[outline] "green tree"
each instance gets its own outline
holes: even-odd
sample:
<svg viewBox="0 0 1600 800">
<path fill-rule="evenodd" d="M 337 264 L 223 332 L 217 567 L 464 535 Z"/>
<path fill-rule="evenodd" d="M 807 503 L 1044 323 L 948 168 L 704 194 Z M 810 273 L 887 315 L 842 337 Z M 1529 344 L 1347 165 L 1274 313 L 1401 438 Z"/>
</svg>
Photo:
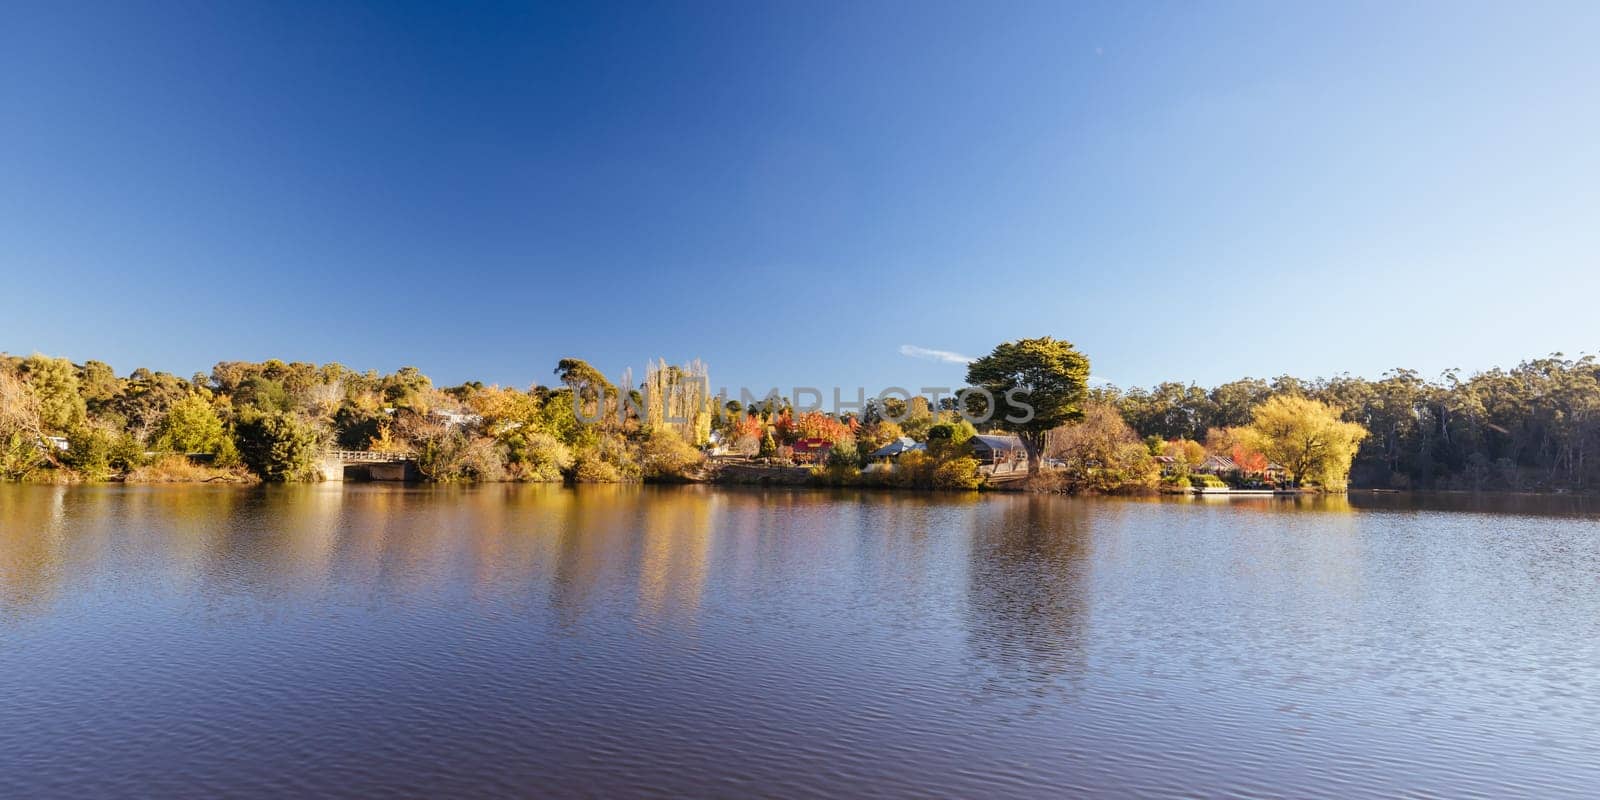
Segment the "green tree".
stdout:
<svg viewBox="0 0 1600 800">
<path fill-rule="evenodd" d="M 118 441 L 116 432 L 94 425 L 83 425 L 68 434 L 69 446 L 62 459 L 65 464 L 78 472 L 86 481 L 102 481 L 111 476 L 113 457 Z"/>
<path fill-rule="evenodd" d="M 567 358 L 559 361 L 555 373 L 563 384 L 572 392 L 576 399 L 568 402 L 581 403 L 584 418 L 591 421 L 598 419 L 603 423 L 610 421 L 612 415 L 606 412 L 606 400 L 608 396 L 616 397 L 616 389 L 601 372 L 581 359 Z"/>
<path fill-rule="evenodd" d="M 940 460 L 964 457 L 970 455 L 970 448 L 966 445 L 977 432 L 968 420 L 963 419 L 954 423 L 940 423 L 932 426 L 928 431 L 926 444 L 929 455 Z"/>
<path fill-rule="evenodd" d="M 347 404 L 340 407 L 333 415 L 332 424 L 336 434 L 336 440 L 341 448 L 351 450 L 367 450 L 374 440 L 378 438 L 389 418 L 380 411 Z"/>
<path fill-rule="evenodd" d="M 223 423 L 208 399 L 200 394 L 196 393 L 186 396 L 172 405 L 159 427 L 155 442 L 155 449 L 180 453 L 201 453 L 220 454 L 232 448 Z"/>
<path fill-rule="evenodd" d="M 66 358 L 51 358 L 36 354 L 23 361 L 23 373 L 38 399 L 40 420 L 46 431 L 64 433 L 72 431 L 83 425 L 87 418 L 86 404 L 80 393 L 77 368 Z"/>
<path fill-rule="evenodd" d="M 99 413 L 103 409 L 122 391 L 122 382 L 116 376 L 111 366 L 101 361 L 91 360 L 85 362 L 79 370 L 80 393 L 83 397 L 91 414 Z"/>
<path fill-rule="evenodd" d="M 316 460 L 321 448 L 320 434 L 315 428 L 292 412 L 253 412 L 241 418 L 236 431 L 239 453 L 247 466 L 267 481 L 301 481 L 314 480 L 316 475 Z"/>
<path fill-rule="evenodd" d="M 151 439 L 170 406 L 189 394 L 193 389 L 188 383 L 170 373 L 154 372 L 141 368 L 131 373 L 121 392 L 108 403 L 108 410 L 122 417 L 132 434 L 142 442 Z"/>
<path fill-rule="evenodd" d="M 1081 417 L 1089 373 L 1089 360 L 1069 343 L 1048 337 L 1006 342 L 996 347 L 993 352 L 971 363 L 967 372 L 967 383 L 987 390 L 994 396 L 995 406 L 989 422 L 998 428 L 1016 433 L 1026 449 L 1030 473 L 1038 474 L 1046 432 Z"/>
<path fill-rule="evenodd" d="M 415 367 L 405 366 L 392 375 L 384 376 L 379 385 L 384 399 L 389 405 L 399 408 L 411 408 L 426 412 L 427 398 L 432 387 L 432 381 Z"/>
</svg>

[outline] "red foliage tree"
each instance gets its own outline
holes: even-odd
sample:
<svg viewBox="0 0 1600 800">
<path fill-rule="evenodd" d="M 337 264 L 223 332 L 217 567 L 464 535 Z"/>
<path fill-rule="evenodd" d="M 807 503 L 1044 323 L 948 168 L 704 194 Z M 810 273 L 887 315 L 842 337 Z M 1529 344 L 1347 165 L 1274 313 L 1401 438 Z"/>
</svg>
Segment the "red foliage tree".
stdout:
<svg viewBox="0 0 1600 800">
<path fill-rule="evenodd" d="M 805 439 L 821 439 L 833 445 L 852 437 L 851 426 L 823 413 L 814 411 L 804 413 L 796 417 L 786 413 L 779 417 L 776 425 L 780 437 L 787 442 Z"/>
<path fill-rule="evenodd" d="M 1231 450 L 1231 457 L 1243 473 L 1248 474 L 1262 473 L 1267 469 L 1269 462 L 1265 455 L 1236 444 Z"/>
</svg>

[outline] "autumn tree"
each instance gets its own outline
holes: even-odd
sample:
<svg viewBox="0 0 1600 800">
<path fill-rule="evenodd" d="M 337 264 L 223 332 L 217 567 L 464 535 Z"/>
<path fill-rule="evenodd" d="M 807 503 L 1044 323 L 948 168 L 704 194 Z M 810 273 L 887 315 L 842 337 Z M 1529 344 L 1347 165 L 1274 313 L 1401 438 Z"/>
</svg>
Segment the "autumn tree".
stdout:
<svg viewBox="0 0 1600 800">
<path fill-rule="evenodd" d="M 1262 474 L 1270 466 L 1270 462 L 1265 455 L 1249 448 L 1242 444 L 1235 444 L 1230 453 L 1230 457 L 1238 467 L 1240 472 L 1246 475 Z"/>
<path fill-rule="evenodd" d="M 42 463 L 52 451 L 40 447 L 44 434 L 39 400 L 32 387 L 4 365 L 0 365 L 0 477 L 15 480 L 25 477 Z"/>
<path fill-rule="evenodd" d="M 885 419 L 879 419 L 861 426 L 857 434 L 858 446 L 863 455 L 869 454 L 899 439 L 905 435 L 901 426 L 891 420 Z"/>
<path fill-rule="evenodd" d="M 854 438 L 850 426 L 820 411 L 811 411 L 796 415 L 786 412 L 779 417 L 777 423 L 778 433 L 785 443 L 807 439 L 819 439 L 835 445 Z"/>
<path fill-rule="evenodd" d="M 683 366 L 669 365 L 662 358 L 647 367 L 641 398 L 646 410 L 646 422 L 653 427 L 669 424 L 676 429 L 682 439 L 692 445 L 703 444 L 709 437 L 712 420 L 712 400 L 707 366 L 697 359 Z"/>
<path fill-rule="evenodd" d="M 1089 373 L 1089 360 L 1069 343 L 1048 337 L 1006 342 L 969 365 L 966 378 L 970 385 L 986 389 L 995 400 L 989 424 L 1018 434 L 1027 452 L 1030 473 L 1038 474 L 1046 432 L 1081 417 Z"/>
<path fill-rule="evenodd" d="M 741 413 L 731 419 L 726 428 L 727 446 L 730 452 L 741 455 L 754 456 L 760 451 L 762 439 L 767 431 L 759 418 Z"/>
<path fill-rule="evenodd" d="M 1360 424 L 1343 421 L 1339 410 L 1319 401 L 1291 394 L 1273 396 L 1254 410 L 1251 424 L 1244 429 L 1244 443 L 1285 468 L 1295 483 L 1316 482 L 1328 488 L 1340 489 L 1345 486 L 1352 461 L 1367 432 Z"/>
<path fill-rule="evenodd" d="M 1190 468 L 1196 467 L 1202 464 L 1206 457 L 1206 448 L 1200 443 L 1191 439 L 1177 439 L 1162 443 L 1161 454 L 1172 458 Z"/>
<path fill-rule="evenodd" d="M 1149 450 L 1123 418 L 1116 408 L 1106 403 L 1091 402 L 1084 405 L 1081 421 L 1066 425 L 1050 433 L 1050 455 L 1063 463 L 1069 485 L 1076 489 L 1096 491 L 1111 491 L 1154 486 L 1159 478 L 1160 471 Z"/>
</svg>

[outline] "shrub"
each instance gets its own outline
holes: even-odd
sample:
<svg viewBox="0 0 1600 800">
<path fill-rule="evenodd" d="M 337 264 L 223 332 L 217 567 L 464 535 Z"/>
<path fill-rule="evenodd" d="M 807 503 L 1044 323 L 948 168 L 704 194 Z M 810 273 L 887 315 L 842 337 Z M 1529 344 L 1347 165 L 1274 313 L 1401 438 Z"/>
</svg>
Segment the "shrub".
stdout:
<svg viewBox="0 0 1600 800">
<path fill-rule="evenodd" d="M 900 455 L 893 465 L 893 469 L 886 474 L 888 485 L 909 488 L 928 488 L 932 486 L 932 477 L 936 464 L 924 451 L 912 451 Z"/>
<path fill-rule="evenodd" d="M 43 464 L 44 459 L 35 437 L 20 431 L 14 431 L 0 435 L 0 477 L 11 480 L 22 480 Z"/>
<path fill-rule="evenodd" d="M 1063 493 L 1080 488 L 1070 483 L 1065 473 L 1058 470 L 1042 470 L 1025 478 L 1023 486 L 1030 492 L 1051 493 Z"/>
<path fill-rule="evenodd" d="M 840 462 L 836 463 L 831 462 L 826 466 L 811 469 L 812 480 L 815 484 L 826 486 L 856 486 L 862 483 L 862 471 L 852 464 Z"/>
<path fill-rule="evenodd" d="M 856 467 L 861 463 L 856 442 L 848 438 L 836 444 L 830 449 L 827 461 L 827 466 Z"/>
<path fill-rule="evenodd" d="M 691 471 L 698 467 L 703 460 L 702 454 L 695 448 L 684 441 L 675 429 L 665 426 L 653 426 L 645 438 L 641 452 L 641 465 L 643 478 L 660 480 L 683 480 L 688 478 Z"/>
<path fill-rule="evenodd" d="M 634 481 L 640 478 L 640 468 L 629 451 L 626 442 L 616 434 L 601 435 L 590 445 L 580 450 L 576 458 L 576 466 L 574 470 L 574 480 L 583 483 L 608 483 Z"/>
<path fill-rule="evenodd" d="M 213 481 L 246 482 L 254 479 L 237 467 L 229 469 L 210 465 L 195 464 L 183 455 L 170 454 L 157 458 L 154 462 L 131 469 L 125 479 L 131 483 L 186 483 Z"/>
<path fill-rule="evenodd" d="M 116 436 L 110 454 L 110 463 L 114 469 L 127 472 L 144 465 L 148 462 L 145 448 L 136 435 L 129 431 L 120 431 Z M 237 466 L 239 462 L 238 452 L 231 437 L 224 441 L 224 450 L 227 455 L 225 466 Z M 220 454 L 214 463 L 221 463 L 225 458 Z"/>
<path fill-rule="evenodd" d="M 596 454 L 590 453 L 578 459 L 574 476 L 574 480 L 579 483 L 614 483 L 623 481 L 622 474 L 615 466 L 599 458 Z"/>
<path fill-rule="evenodd" d="M 961 457 L 951 459 L 940 464 L 933 470 L 932 483 L 935 488 L 946 489 L 976 489 L 981 485 L 982 481 L 977 460 L 971 457 Z"/>
<path fill-rule="evenodd" d="M 418 471 L 431 480 L 443 482 L 470 481 L 497 481 L 505 477 L 504 460 L 495 442 L 485 437 L 468 435 L 465 431 L 453 429 L 432 430 L 418 442 L 416 457 Z"/>
<path fill-rule="evenodd" d="M 1190 485 L 1194 488 L 1226 488 L 1229 486 L 1219 477 L 1212 474 L 1194 474 L 1189 476 Z"/>
<path fill-rule="evenodd" d="M 519 445 L 511 451 L 513 471 L 519 479 L 533 481 L 559 481 L 565 471 L 571 469 L 574 463 L 574 458 L 569 448 L 553 436 L 546 433 L 533 433 L 521 438 Z"/>
<path fill-rule="evenodd" d="M 118 438 L 110 431 L 93 425 L 83 425 L 73 430 L 68 436 L 69 447 L 62 457 L 63 463 L 77 472 L 85 481 L 104 481 L 112 475 L 112 454 Z"/>
</svg>

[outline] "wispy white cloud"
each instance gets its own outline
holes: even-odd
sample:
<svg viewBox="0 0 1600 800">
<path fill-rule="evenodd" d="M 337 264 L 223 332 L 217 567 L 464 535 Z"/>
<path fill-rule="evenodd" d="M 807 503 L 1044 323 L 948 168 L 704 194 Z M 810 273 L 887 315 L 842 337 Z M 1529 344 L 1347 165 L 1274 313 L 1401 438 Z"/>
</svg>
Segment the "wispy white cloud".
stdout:
<svg viewBox="0 0 1600 800">
<path fill-rule="evenodd" d="M 906 344 L 899 348 L 900 354 L 908 357 L 936 361 L 953 364 L 968 364 L 974 361 L 973 357 L 950 351 L 926 348 L 914 345 Z"/>
</svg>

